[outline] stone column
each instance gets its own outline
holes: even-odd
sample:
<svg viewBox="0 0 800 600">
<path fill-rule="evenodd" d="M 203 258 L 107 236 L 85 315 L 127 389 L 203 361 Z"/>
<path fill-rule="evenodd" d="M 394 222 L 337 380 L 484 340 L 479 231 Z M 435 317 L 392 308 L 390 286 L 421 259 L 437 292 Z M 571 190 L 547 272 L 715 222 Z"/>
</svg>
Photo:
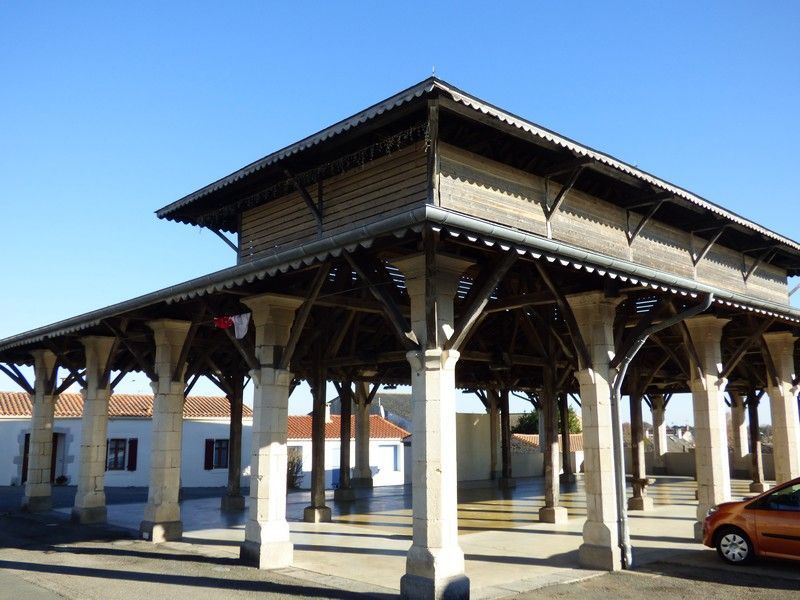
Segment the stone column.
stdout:
<svg viewBox="0 0 800 600">
<path fill-rule="evenodd" d="M 53 394 L 52 379 L 56 362 L 56 356 L 48 350 L 36 350 L 31 353 L 34 360 L 34 394 L 32 400 L 32 412 L 27 477 L 22 504 L 22 509 L 29 512 L 38 512 L 50 510 L 52 506 L 51 473 L 51 466 L 53 447 L 53 421 L 56 398 Z"/>
<path fill-rule="evenodd" d="M 653 426 L 653 472 L 657 475 L 666 475 L 666 456 L 668 449 L 665 414 L 666 408 L 666 402 L 663 394 L 650 394 Z"/>
<path fill-rule="evenodd" d="M 744 402 L 741 394 L 732 391 L 729 394 L 731 402 L 731 419 L 733 450 L 732 456 L 734 461 L 746 457 L 748 453 L 747 442 L 747 428 Z"/>
<path fill-rule="evenodd" d="M 633 496 L 629 498 L 627 504 L 628 510 L 639 511 L 648 511 L 653 509 L 653 499 L 647 495 L 647 480 L 645 456 L 645 441 L 642 408 L 642 395 L 638 391 L 629 395 L 631 420 L 631 465 Z"/>
<path fill-rule="evenodd" d="M 81 338 L 85 351 L 85 372 L 86 388 L 82 390 L 83 402 L 82 428 L 78 472 L 78 481 L 72 519 L 80 523 L 101 523 L 106 521 L 106 499 L 104 489 L 104 480 L 106 465 L 108 406 L 110 387 L 108 379 L 104 378 L 105 370 L 111 358 L 110 354 L 115 340 L 110 337 L 93 337 Z"/>
<path fill-rule="evenodd" d="M 150 478 L 148 498 L 139 530 L 142 538 L 156 542 L 181 539 L 182 535 L 182 525 L 179 500 L 184 396 L 184 365 L 180 365 L 178 378 L 173 380 L 180 354 L 190 326 L 190 322 L 164 319 L 148 322 L 148 327 L 153 331 L 155 346 L 155 370 L 158 380 L 150 383 L 154 393 L 150 466 Z"/>
<path fill-rule="evenodd" d="M 355 466 L 351 486 L 355 488 L 373 488 L 372 472 L 370 465 L 370 454 L 369 450 L 370 438 L 370 406 L 367 402 L 369 384 L 365 382 L 357 382 L 355 389 L 355 400 L 356 412 L 355 425 L 356 429 L 355 436 L 355 447 L 356 455 Z"/>
<path fill-rule="evenodd" d="M 763 464 L 763 460 L 761 436 L 758 411 L 760 400 L 757 394 L 753 391 L 749 395 L 747 402 L 748 416 L 748 422 L 750 437 L 751 473 L 752 482 L 749 487 L 750 492 L 759 493 L 766 491 L 770 487 L 765 482 Z"/>
<path fill-rule="evenodd" d="M 351 382 L 343 381 L 341 387 L 340 402 L 341 406 L 340 415 L 340 442 L 339 475 L 338 486 L 334 493 L 334 501 L 351 501 L 355 499 L 355 495 L 354 490 L 351 485 L 351 477 L 350 473 L 351 467 L 351 450 L 352 402 L 352 391 Z"/>
<path fill-rule="evenodd" d="M 501 476 L 499 480 L 499 487 L 506 489 L 514 488 L 516 485 L 512 472 L 511 453 L 511 436 L 509 406 L 509 391 L 505 389 L 499 392 L 501 440 Z"/>
<path fill-rule="evenodd" d="M 718 365 L 722 365 L 721 344 L 723 329 L 729 320 L 709 315 L 701 315 L 686 321 L 690 335 L 702 364 L 702 374 L 698 373 L 698 365 L 691 364 L 692 379 L 690 385 L 693 401 L 694 427 L 698 494 L 697 519 L 695 523 L 695 538 L 701 541 L 703 523 L 708 509 L 730 499 L 730 476 L 727 443 L 727 431 L 723 393 L 727 381 L 718 379 Z"/>
<path fill-rule="evenodd" d="M 559 505 L 560 499 L 560 491 L 559 464 L 560 458 L 558 432 L 558 412 L 553 369 L 545 366 L 544 371 L 544 383 L 540 400 L 540 419 L 544 421 L 544 439 L 540 438 L 540 445 L 544 450 L 545 506 L 539 510 L 539 520 L 542 522 L 562 524 L 568 522 L 567 508 Z"/>
<path fill-rule="evenodd" d="M 278 294 L 265 294 L 242 300 L 250 308 L 255 329 L 255 354 L 261 368 L 250 372 L 254 385 L 252 444 L 249 511 L 245 529 L 245 540 L 240 549 L 240 558 L 246 563 L 262 569 L 281 568 L 293 564 L 293 550 L 286 515 L 288 408 L 288 401 L 293 375 L 290 371 L 276 368 L 276 358 L 288 342 L 297 309 L 302 303 L 302 299 Z"/>
<path fill-rule="evenodd" d="M 777 381 L 773 381 L 768 373 L 767 380 L 769 384 L 767 390 L 770 400 L 771 417 L 773 429 L 773 448 L 776 485 L 800 476 L 800 420 L 798 416 L 797 387 L 793 385 L 794 373 L 794 348 L 797 337 L 788 332 L 773 332 L 764 334 L 764 339 L 776 371 Z"/>
<path fill-rule="evenodd" d="M 499 441 L 499 397 L 496 390 L 486 390 L 486 395 L 488 405 L 487 410 L 489 418 L 489 430 L 490 472 L 489 479 L 494 480 L 499 479 L 502 474 L 498 467 L 498 455 L 500 454 Z"/>
<path fill-rule="evenodd" d="M 303 520 L 310 523 L 331 522 L 331 509 L 326 506 L 325 495 L 325 458 L 326 398 L 325 394 L 326 388 L 325 372 L 321 362 L 321 356 L 318 356 L 312 383 L 313 406 L 312 417 L 312 459 L 310 505 L 305 508 Z"/>
<path fill-rule="evenodd" d="M 228 399 L 230 406 L 229 445 L 228 480 L 226 492 L 221 499 L 221 511 L 226 512 L 242 512 L 245 508 L 245 502 L 241 492 L 241 470 L 243 395 L 244 382 L 242 374 L 237 374 L 229 379 L 232 389 Z"/>
<path fill-rule="evenodd" d="M 579 562 L 585 567 L 612 571 L 622 569 L 617 524 L 615 474 L 612 428 L 610 383 L 613 379 L 608 365 L 614 352 L 613 325 L 619 298 L 607 298 L 601 291 L 567 296 L 592 362 L 592 368 L 584 368 L 575 373 L 579 383 L 582 406 L 587 519 L 583 528 L 583 543 L 579 549 Z"/>
<path fill-rule="evenodd" d="M 411 325 L 422 349 L 406 354 L 411 365 L 413 438 L 412 445 L 412 490 L 413 542 L 407 556 L 406 573 L 401 580 L 401 597 L 406 598 L 469 598 L 469 580 L 464 574 L 464 556 L 458 542 L 456 433 L 455 410 L 455 367 L 459 356 L 458 352 L 445 350 L 443 346 L 453 331 L 454 321 L 453 301 L 461 274 L 472 263 L 456 258 L 436 256 L 434 264 L 428 264 L 424 254 L 402 259 L 394 264 L 405 274 L 411 307 Z M 429 329 L 426 317 L 430 312 L 436 318 Z"/>
<path fill-rule="evenodd" d="M 574 483 L 578 480 L 573 470 L 572 458 L 571 441 L 569 427 L 569 411 L 567 394 L 562 393 L 558 395 L 559 412 L 561 421 L 561 428 L 560 426 L 561 435 L 562 472 L 559 480 L 563 483 Z"/>
</svg>

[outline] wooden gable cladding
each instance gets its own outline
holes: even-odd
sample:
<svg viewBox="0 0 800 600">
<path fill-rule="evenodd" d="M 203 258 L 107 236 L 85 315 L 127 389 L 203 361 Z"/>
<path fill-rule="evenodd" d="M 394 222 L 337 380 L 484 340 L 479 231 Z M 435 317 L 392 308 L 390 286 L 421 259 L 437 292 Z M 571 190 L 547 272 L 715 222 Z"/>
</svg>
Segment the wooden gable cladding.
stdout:
<svg viewBox="0 0 800 600">
<path fill-rule="evenodd" d="M 423 142 L 418 142 L 388 155 L 367 163 L 361 167 L 324 180 L 322 188 L 324 201 L 322 233 L 318 231 L 318 223 L 298 191 L 243 213 L 241 217 L 239 262 L 244 262 L 280 250 L 284 250 L 312 240 L 354 229 L 367 223 L 403 212 L 426 202 L 427 185 L 426 156 Z M 316 189 L 310 189 L 311 196 L 316 196 Z"/>
<path fill-rule="evenodd" d="M 786 271 L 763 263 L 746 282 L 743 275 L 755 259 L 730 248 L 714 245 L 703 260 L 694 266 L 691 255 L 700 251 L 706 240 L 691 235 L 692 223 L 686 223 L 685 231 L 651 218 L 632 244 L 627 243 L 629 227 L 634 228 L 643 215 L 632 213 L 630 226 L 627 211 L 623 208 L 573 189 L 568 193 L 550 221 L 552 239 L 586 249 L 759 299 L 788 304 Z M 440 169 L 437 202 L 441 207 L 542 236 L 548 236 L 547 221 L 543 207 L 545 196 L 545 181 L 541 177 L 440 142 Z M 547 189 L 551 202 L 562 186 L 551 181 Z"/>
</svg>

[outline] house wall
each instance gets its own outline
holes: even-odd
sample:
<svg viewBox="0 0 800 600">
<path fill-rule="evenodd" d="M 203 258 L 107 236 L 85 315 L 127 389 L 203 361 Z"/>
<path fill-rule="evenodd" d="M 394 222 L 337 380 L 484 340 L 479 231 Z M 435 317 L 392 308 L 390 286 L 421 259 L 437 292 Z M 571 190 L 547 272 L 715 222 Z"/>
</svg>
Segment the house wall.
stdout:
<svg viewBox="0 0 800 600">
<path fill-rule="evenodd" d="M 427 168 L 423 142 L 419 142 L 339 175 L 323 180 L 323 196 L 324 204 L 322 233 L 318 231 L 317 222 L 299 192 L 294 192 L 242 213 L 239 241 L 239 263 L 244 262 L 317 239 L 357 228 L 371 222 L 407 211 L 411 207 L 424 204 L 427 196 Z M 317 191 L 315 186 L 307 191 L 316 201 Z"/>
<path fill-rule="evenodd" d="M 404 452 L 404 446 L 401 440 L 393 439 L 374 439 L 369 442 L 370 464 L 374 486 L 402 485 L 405 481 L 406 463 Z M 325 454 L 325 489 L 334 489 L 338 487 L 338 475 L 340 463 L 340 440 L 330 440 L 326 440 Z M 290 453 L 292 448 L 299 448 L 302 453 L 303 468 L 302 473 L 302 479 L 299 485 L 300 489 L 309 489 L 311 482 L 312 454 L 311 440 L 289 440 L 288 445 Z M 350 452 L 351 460 L 351 468 L 355 463 L 355 441 L 351 440 Z"/>
<path fill-rule="evenodd" d="M 705 241 L 653 218 L 632 244 L 628 244 L 627 212 L 621 208 L 578 191 L 570 191 L 551 221 L 552 238 L 583 248 L 749 296 L 789 305 L 786 272 L 768 265 L 761 265 L 745 284 L 742 272 L 754 262 L 733 249 L 715 245 L 696 268 L 692 263 L 690 251 L 700 252 Z M 444 208 L 476 216 L 489 221 L 546 237 L 548 233 L 542 206 L 545 190 L 543 178 L 487 159 L 447 144 L 439 143 L 441 171 L 438 202 Z M 554 199 L 561 186 L 552 182 L 549 191 L 550 199 Z M 642 216 L 632 215 L 631 220 L 634 226 Z"/>
</svg>

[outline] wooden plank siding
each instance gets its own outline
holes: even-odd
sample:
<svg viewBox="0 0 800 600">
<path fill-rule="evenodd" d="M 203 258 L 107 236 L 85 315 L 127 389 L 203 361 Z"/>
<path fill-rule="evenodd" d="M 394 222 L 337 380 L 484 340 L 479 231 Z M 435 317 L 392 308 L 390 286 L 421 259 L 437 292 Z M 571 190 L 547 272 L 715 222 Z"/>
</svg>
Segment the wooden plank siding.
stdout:
<svg viewBox="0 0 800 600">
<path fill-rule="evenodd" d="M 762 264 L 745 284 L 743 277 L 743 254 L 716 244 L 697 268 L 692 264 L 691 251 L 699 251 L 704 242 L 687 232 L 652 219 L 632 244 L 628 244 L 626 210 L 578 191 L 572 190 L 551 220 L 553 239 L 610 256 L 627 260 L 655 269 L 756 298 L 788 304 L 786 272 L 776 267 Z M 542 206 L 544 198 L 544 179 L 484 158 L 447 144 L 439 143 L 440 166 L 438 203 L 441 207 L 542 236 L 547 236 L 546 220 Z M 549 191 L 551 202 L 561 187 L 552 182 Z M 631 228 L 635 227 L 642 215 L 631 214 Z M 745 264 L 752 265 L 752 259 L 748 257 Z"/>
<path fill-rule="evenodd" d="M 333 235 L 390 216 L 407 211 L 426 202 L 427 186 L 426 156 L 423 142 L 419 142 L 347 172 L 324 180 L 323 185 L 323 236 Z M 319 238 L 317 223 L 299 193 L 295 192 L 244 212 L 241 219 L 239 263 L 243 262 Z M 316 185 L 307 190 L 316 200 Z"/>
</svg>

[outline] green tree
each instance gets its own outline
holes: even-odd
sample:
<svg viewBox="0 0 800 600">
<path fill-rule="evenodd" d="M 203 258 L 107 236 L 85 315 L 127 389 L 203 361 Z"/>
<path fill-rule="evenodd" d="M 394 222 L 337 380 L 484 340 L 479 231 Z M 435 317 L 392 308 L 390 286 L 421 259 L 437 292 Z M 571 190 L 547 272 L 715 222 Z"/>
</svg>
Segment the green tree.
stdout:
<svg viewBox="0 0 800 600">
<path fill-rule="evenodd" d="M 538 410 L 534 409 L 530 412 L 524 412 L 516 424 L 511 429 L 511 433 L 532 434 L 538 434 L 539 429 L 539 415 Z"/>
<path fill-rule="evenodd" d="M 568 407 L 567 417 L 568 429 L 569 433 L 582 433 L 582 425 L 581 421 L 576 412 L 572 407 Z"/>
</svg>

